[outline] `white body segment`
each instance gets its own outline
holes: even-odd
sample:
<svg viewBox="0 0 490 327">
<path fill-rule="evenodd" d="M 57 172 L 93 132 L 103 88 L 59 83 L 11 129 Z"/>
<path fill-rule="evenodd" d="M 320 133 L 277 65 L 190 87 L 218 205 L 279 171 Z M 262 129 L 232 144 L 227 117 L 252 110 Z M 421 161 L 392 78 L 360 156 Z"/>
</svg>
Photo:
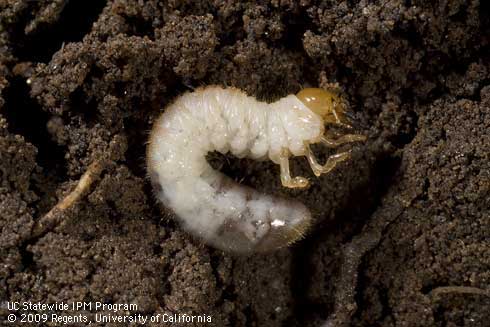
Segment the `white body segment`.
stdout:
<svg viewBox="0 0 490 327">
<path fill-rule="evenodd" d="M 323 135 L 324 124 L 321 118 L 309 109 L 295 95 L 290 95 L 270 104 L 258 101 L 237 89 L 212 86 L 187 93 L 175 100 L 155 123 L 151 133 L 147 154 L 148 171 L 158 198 L 179 217 L 184 228 L 209 244 L 221 249 L 237 252 L 266 251 L 287 245 L 294 233 L 301 234 L 311 222 L 311 214 L 305 206 L 297 201 L 270 196 L 236 183 L 211 167 L 205 158 L 207 152 L 216 151 L 223 153 L 229 152 L 238 157 L 249 157 L 255 159 L 269 158 L 277 164 L 281 153 L 285 148 L 294 156 L 305 155 L 305 141 L 312 143 Z"/>
</svg>

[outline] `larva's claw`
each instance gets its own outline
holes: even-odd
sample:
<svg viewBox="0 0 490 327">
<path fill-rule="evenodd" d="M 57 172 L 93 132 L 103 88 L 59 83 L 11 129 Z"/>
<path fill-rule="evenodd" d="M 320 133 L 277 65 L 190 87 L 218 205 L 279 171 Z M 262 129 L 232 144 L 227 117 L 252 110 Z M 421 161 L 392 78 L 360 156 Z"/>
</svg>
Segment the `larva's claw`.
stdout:
<svg viewBox="0 0 490 327">
<path fill-rule="evenodd" d="M 308 186 L 309 182 L 307 178 L 299 176 L 292 178 L 290 174 L 289 161 L 289 152 L 285 149 L 281 152 L 280 159 L 281 180 L 283 187 L 294 188 L 303 188 Z"/>
<path fill-rule="evenodd" d="M 330 148 L 334 148 L 347 143 L 358 142 L 362 142 L 366 140 L 366 136 L 365 135 L 357 134 L 346 134 L 337 139 L 332 139 L 325 136 L 320 137 L 320 142 L 326 146 Z"/>
<path fill-rule="evenodd" d="M 281 176 L 282 185 L 285 187 L 292 188 L 304 188 L 308 186 L 310 184 L 309 183 L 308 179 L 300 176 L 295 177 L 288 180 L 286 180 L 282 178 L 284 176 Z"/>
<path fill-rule="evenodd" d="M 305 145 L 306 147 L 306 156 L 312 170 L 314 174 L 318 177 L 322 174 L 328 173 L 335 168 L 337 164 L 350 158 L 350 151 L 340 153 L 330 156 L 325 164 L 326 165 L 320 165 L 317 160 L 310 148 L 309 145 Z"/>
</svg>

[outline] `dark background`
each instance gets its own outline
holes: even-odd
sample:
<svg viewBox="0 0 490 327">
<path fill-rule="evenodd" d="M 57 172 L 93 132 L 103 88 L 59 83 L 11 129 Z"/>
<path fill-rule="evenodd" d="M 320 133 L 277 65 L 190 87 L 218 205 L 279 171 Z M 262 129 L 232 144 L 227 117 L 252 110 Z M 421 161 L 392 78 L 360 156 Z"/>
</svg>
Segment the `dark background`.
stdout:
<svg viewBox="0 0 490 327">
<path fill-rule="evenodd" d="M 0 3 L 0 301 L 95 301 L 138 304 L 140 313 L 188 313 L 213 315 L 214 326 L 490 326 L 490 196 L 490 9 L 487 1 L 401 1 L 296 1 L 278 0 L 245 2 L 220 0 L 196 1 L 77 0 L 29 1 L 8 0 Z M 172 220 L 172 213 L 155 203 L 145 171 L 145 142 L 153 120 L 173 98 L 193 88 L 212 84 L 238 87 L 259 99 L 271 101 L 308 86 L 334 88 L 340 91 L 357 117 L 359 132 L 368 135 L 368 142 L 353 146 L 353 158 L 328 175 L 315 180 L 303 157 L 293 160 L 293 173 L 309 176 L 314 185 L 307 190 L 288 191 L 280 186 L 278 167 L 273 164 L 212 154 L 209 161 L 236 180 L 265 192 L 299 198 L 314 212 L 316 224 L 306 238 L 292 247 L 265 255 L 236 258 L 200 244 L 181 231 Z M 109 163 L 81 201 L 59 215 L 61 223 L 40 237 L 32 236 L 33 225 L 73 189 L 91 162 L 103 159 Z M 9 312 L 0 308 L 0 319 Z"/>
</svg>

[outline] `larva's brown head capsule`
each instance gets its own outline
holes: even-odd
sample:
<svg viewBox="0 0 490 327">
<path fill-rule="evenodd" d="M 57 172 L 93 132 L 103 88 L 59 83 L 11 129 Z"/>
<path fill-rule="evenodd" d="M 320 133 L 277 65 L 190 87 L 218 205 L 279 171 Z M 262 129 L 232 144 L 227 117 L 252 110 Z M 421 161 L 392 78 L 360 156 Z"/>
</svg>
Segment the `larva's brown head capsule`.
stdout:
<svg viewBox="0 0 490 327">
<path fill-rule="evenodd" d="M 345 116 L 345 106 L 339 97 L 334 93 L 318 88 L 305 88 L 296 94 L 296 97 L 311 110 L 322 118 L 325 123 L 339 123 L 339 121 L 348 126 L 348 121 Z"/>
</svg>

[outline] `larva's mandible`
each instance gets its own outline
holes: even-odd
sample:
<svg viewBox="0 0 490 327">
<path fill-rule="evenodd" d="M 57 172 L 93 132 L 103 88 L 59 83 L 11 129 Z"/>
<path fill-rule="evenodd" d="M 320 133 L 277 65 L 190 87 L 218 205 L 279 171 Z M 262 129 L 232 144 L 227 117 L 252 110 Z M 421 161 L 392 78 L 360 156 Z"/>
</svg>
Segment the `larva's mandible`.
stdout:
<svg viewBox="0 0 490 327">
<path fill-rule="evenodd" d="M 280 166 L 282 184 L 290 188 L 307 186 L 308 180 L 303 177 L 290 177 L 289 156 L 306 156 L 314 173 L 318 176 L 333 169 L 337 163 L 348 159 L 349 151 L 330 156 L 325 165 L 319 165 L 309 145 L 320 142 L 331 148 L 346 143 L 365 140 L 364 135 L 348 134 L 334 140 L 324 136 L 325 123 L 344 124 L 343 109 L 338 98 L 332 93 L 316 88 L 303 89 L 296 95 L 289 95 L 273 103 L 260 102 L 235 88 L 223 88 L 216 86 L 209 86 L 181 96 L 172 103 L 156 121 L 152 130 L 147 151 L 147 161 L 148 171 L 158 199 L 175 212 L 184 228 L 214 247 L 224 250 L 241 253 L 269 251 L 292 243 L 303 235 L 311 223 L 311 212 L 301 203 L 294 200 L 263 194 L 251 188 L 238 184 L 223 174 L 213 169 L 205 159 L 207 153 L 213 151 L 224 153 L 230 152 L 239 158 L 246 157 L 257 159 L 268 158 Z"/>
</svg>

